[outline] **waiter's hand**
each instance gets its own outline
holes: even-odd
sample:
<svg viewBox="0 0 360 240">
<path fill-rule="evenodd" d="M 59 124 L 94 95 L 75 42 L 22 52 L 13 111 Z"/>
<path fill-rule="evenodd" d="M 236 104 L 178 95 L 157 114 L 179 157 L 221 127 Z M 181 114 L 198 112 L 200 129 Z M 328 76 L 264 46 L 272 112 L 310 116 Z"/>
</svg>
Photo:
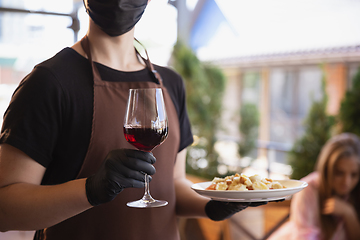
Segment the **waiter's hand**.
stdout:
<svg viewBox="0 0 360 240">
<path fill-rule="evenodd" d="M 153 165 L 156 160 L 152 153 L 145 152 L 131 149 L 117 149 L 109 152 L 96 174 L 89 177 L 86 181 L 86 192 L 89 203 L 94 206 L 108 202 L 112 200 L 125 188 L 133 187 L 136 188 L 141 188 L 145 186 L 145 173 L 151 175 L 155 174 L 155 169 Z M 148 180 L 151 180 L 150 175 Z"/>
<path fill-rule="evenodd" d="M 254 207 L 264 205 L 268 203 L 267 201 L 259 202 L 224 202 L 212 200 L 210 200 L 206 205 L 205 207 L 205 211 L 208 217 L 212 220 L 217 221 L 221 221 L 226 219 L 229 218 L 236 213 L 245 209 L 250 206 L 250 207 Z"/>
</svg>

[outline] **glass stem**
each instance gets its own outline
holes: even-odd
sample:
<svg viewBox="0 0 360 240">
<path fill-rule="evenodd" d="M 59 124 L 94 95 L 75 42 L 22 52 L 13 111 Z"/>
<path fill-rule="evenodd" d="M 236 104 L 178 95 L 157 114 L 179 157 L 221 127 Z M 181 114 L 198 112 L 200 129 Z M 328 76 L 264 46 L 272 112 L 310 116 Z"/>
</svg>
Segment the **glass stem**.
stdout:
<svg viewBox="0 0 360 240">
<path fill-rule="evenodd" d="M 148 174 L 145 174 L 145 191 L 144 195 L 142 199 L 144 201 L 150 202 L 154 202 L 155 201 L 150 194 L 149 185 L 149 178 Z"/>
</svg>

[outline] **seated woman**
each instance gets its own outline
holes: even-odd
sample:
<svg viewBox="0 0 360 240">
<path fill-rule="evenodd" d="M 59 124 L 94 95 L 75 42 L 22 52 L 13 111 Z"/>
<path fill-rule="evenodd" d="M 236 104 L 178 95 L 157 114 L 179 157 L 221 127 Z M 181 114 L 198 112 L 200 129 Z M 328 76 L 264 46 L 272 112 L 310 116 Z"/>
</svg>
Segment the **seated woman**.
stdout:
<svg viewBox="0 0 360 240">
<path fill-rule="evenodd" d="M 290 212 L 290 220 L 270 236 L 269 240 L 285 239 L 290 240 L 341 240 L 346 239 L 353 240 L 360 239 L 360 224 L 359 220 L 360 212 L 360 186 L 359 182 L 360 168 L 360 140 L 356 135 L 348 133 L 344 133 L 331 138 L 322 149 L 317 161 L 316 170 L 302 179 L 309 184 L 306 188 L 293 196 Z"/>
</svg>

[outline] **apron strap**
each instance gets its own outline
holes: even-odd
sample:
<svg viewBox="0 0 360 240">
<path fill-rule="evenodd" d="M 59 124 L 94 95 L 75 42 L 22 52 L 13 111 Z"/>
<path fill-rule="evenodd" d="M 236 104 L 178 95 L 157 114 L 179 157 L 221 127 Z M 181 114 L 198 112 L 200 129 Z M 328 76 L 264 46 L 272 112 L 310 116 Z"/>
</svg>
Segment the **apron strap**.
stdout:
<svg viewBox="0 0 360 240">
<path fill-rule="evenodd" d="M 87 56 L 91 64 L 94 78 L 94 81 L 102 81 L 98 70 L 92 59 L 90 48 L 90 45 L 87 34 L 81 40 L 81 45 Z M 150 60 L 147 52 L 144 46 L 135 38 L 136 41 L 144 48 L 147 58 L 147 59 L 141 56 L 137 49 L 135 47 L 135 51 L 137 55 L 138 56 L 143 60 L 148 70 L 152 72 L 153 75 L 160 85 L 161 87 L 163 84 L 163 82 L 161 77 L 159 73 L 155 70 L 153 65 Z"/>
<path fill-rule="evenodd" d="M 93 75 L 95 83 L 96 82 L 102 82 L 101 77 L 97 68 L 92 59 L 90 48 L 89 40 L 88 39 L 87 35 L 85 35 L 81 40 L 81 45 L 87 56 L 89 61 L 90 61 L 92 68 Z"/>
<path fill-rule="evenodd" d="M 159 73 L 154 69 L 153 65 L 150 60 L 146 49 L 142 44 L 142 43 L 135 38 L 134 39 L 144 48 L 146 56 L 147 56 L 147 59 L 146 59 L 143 57 L 141 55 L 135 47 L 135 50 L 138 56 L 142 57 L 141 58 L 145 63 L 147 67 L 153 74 L 158 81 L 161 86 L 162 84 L 162 79 Z"/>
</svg>

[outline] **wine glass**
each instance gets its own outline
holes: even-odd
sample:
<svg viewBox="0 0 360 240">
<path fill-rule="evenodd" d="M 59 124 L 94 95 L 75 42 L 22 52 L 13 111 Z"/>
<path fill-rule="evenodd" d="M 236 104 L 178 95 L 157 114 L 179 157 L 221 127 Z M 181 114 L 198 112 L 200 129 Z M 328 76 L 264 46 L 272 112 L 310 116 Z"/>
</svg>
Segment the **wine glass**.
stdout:
<svg viewBox="0 0 360 240">
<path fill-rule="evenodd" d="M 126 112 L 124 122 L 124 134 L 127 141 L 141 151 L 150 152 L 167 138 L 168 132 L 168 123 L 163 96 L 161 88 L 147 88 L 145 89 L 130 89 Z M 127 203 L 127 206 L 140 208 L 157 207 L 165 206 L 169 202 L 162 200 L 156 200 L 150 195 L 149 184 L 149 176 L 145 173 L 145 192 L 143 197 L 139 200 Z"/>
</svg>

